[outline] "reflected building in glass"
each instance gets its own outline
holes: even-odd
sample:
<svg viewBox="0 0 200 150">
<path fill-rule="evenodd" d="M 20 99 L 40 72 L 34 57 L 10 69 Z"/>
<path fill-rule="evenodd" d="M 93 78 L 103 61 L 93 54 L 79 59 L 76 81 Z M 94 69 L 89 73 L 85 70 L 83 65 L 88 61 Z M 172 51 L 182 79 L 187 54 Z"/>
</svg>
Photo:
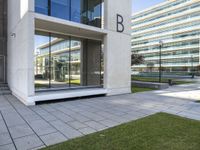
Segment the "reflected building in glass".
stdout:
<svg viewBox="0 0 200 150">
<path fill-rule="evenodd" d="M 200 63 L 200 1 L 190 0 L 178 0 L 174 1 L 167 1 L 133 15 L 132 18 L 132 53 L 136 53 L 144 56 L 145 60 L 143 64 L 133 66 L 132 70 L 136 72 L 158 72 L 159 68 L 159 58 L 160 48 L 159 41 L 163 42 L 161 49 L 161 53 L 162 71 L 167 73 L 176 72 L 190 72 L 197 67 Z"/>
<path fill-rule="evenodd" d="M 20 100 L 27 105 L 33 105 L 39 102 L 44 101 L 76 98 L 92 96 L 125 94 L 131 92 L 130 76 L 131 72 L 130 68 L 131 36 L 130 23 L 131 7 L 131 0 L 126 0 L 122 6 L 120 0 L 25 0 L 8 0 L 8 45 L 7 82 L 13 94 Z M 117 27 L 121 27 L 123 24 L 124 32 L 118 32 Z M 123 16 L 123 22 L 119 23 L 117 16 Z"/>
</svg>

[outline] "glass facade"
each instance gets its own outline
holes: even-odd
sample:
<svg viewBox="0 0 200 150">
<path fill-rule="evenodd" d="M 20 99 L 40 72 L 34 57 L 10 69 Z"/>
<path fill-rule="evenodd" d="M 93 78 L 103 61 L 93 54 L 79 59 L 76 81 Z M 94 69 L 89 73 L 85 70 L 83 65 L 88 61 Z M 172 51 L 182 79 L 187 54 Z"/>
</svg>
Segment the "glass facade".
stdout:
<svg viewBox="0 0 200 150">
<path fill-rule="evenodd" d="M 36 32 L 35 35 L 35 86 L 36 90 L 45 89 L 49 89 L 69 88 L 96 87 L 101 87 L 103 83 L 103 69 L 102 71 L 103 66 L 102 45 L 100 41 L 90 40 L 86 39 L 82 39 L 69 36 L 59 35 L 51 33 L 40 32 Z"/>
<path fill-rule="evenodd" d="M 172 1 L 166 2 L 146 11 L 137 14 L 132 17 L 132 53 L 135 53 L 144 56 L 144 62 L 139 65 L 134 65 L 132 68 L 133 72 L 142 73 L 158 73 L 160 64 L 161 61 L 161 68 L 163 73 L 172 73 L 175 71 L 181 71 L 189 73 L 197 68 L 200 63 L 200 23 L 199 19 L 200 15 L 200 1 L 184 0 L 178 0 L 176 1 Z M 162 45 L 160 46 L 160 41 L 162 41 Z M 161 54 L 161 60 L 159 59 Z"/>
<path fill-rule="evenodd" d="M 51 16 L 67 20 L 84 24 L 101 28 L 102 16 L 102 12 L 103 0 L 35 0 L 35 12 Z"/>
</svg>

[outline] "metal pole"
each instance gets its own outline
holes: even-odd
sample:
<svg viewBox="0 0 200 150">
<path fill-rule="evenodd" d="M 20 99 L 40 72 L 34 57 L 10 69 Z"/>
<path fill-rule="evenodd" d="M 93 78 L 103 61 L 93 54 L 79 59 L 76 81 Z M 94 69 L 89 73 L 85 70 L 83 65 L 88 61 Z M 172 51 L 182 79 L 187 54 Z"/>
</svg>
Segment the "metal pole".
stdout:
<svg viewBox="0 0 200 150">
<path fill-rule="evenodd" d="M 193 54 L 191 57 L 191 70 L 192 78 L 194 78 L 194 69 L 193 58 Z"/>
<path fill-rule="evenodd" d="M 161 44 L 160 46 L 159 59 L 159 81 L 161 84 Z"/>
<path fill-rule="evenodd" d="M 159 83 L 163 82 L 161 81 L 162 75 L 161 64 L 162 66 L 162 57 L 161 59 L 162 55 L 162 50 L 161 52 L 163 43 L 162 41 L 159 41 L 159 49 L 160 47 L 159 56 Z"/>
</svg>

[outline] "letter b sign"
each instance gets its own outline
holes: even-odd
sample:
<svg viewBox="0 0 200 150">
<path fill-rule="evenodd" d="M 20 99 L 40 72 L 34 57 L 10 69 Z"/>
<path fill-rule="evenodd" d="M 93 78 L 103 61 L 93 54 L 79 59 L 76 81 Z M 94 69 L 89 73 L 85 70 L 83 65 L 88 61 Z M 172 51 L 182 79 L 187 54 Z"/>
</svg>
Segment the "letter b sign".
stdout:
<svg viewBox="0 0 200 150">
<path fill-rule="evenodd" d="M 123 17 L 119 14 L 117 14 L 117 32 L 121 32 L 120 33 L 124 32 L 124 27 L 123 23 L 124 21 Z"/>
</svg>

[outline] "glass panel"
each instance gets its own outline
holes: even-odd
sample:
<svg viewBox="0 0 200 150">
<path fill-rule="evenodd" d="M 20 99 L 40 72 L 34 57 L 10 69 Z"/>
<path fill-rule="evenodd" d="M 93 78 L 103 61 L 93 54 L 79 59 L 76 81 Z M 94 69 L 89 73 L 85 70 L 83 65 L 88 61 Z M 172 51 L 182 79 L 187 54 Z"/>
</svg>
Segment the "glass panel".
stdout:
<svg viewBox="0 0 200 150">
<path fill-rule="evenodd" d="M 50 41 L 49 35 L 47 34 L 36 33 L 35 38 L 35 49 L 34 53 L 35 59 L 34 58 L 35 68 L 35 88 L 38 89 L 49 88 L 50 86 L 50 80 L 49 82 L 50 76 L 50 71 L 49 54 L 50 50 L 49 48 L 50 44 L 49 40 Z"/>
<path fill-rule="evenodd" d="M 35 0 L 35 12 L 43 14 L 48 15 L 48 0 Z"/>
<path fill-rule="evenodd" d="M 102 13 L 101 15 L 102 0 L 88 0 L 88 18 L 89 20 L 88 25 L 94 26 L 97 27 L 101 27 L 101 19 Z"/>
<path fill-rule="evenodd" d="M 100 41 L 98 41 L 83 39 L 75 38 L 67 36 L 48 33 L 44 33 L 36 32 L 35 37 L 35 48 L 34 52 L 35 60 L 34 58 L 35 68 L 35 86 L 36 90 L 41 89 L 55 88 L 57 89 L 61 88 L 80 87 L 95 86 L 99 86 L 103 84 L 103 58 L 102 45 Z"/>
<path fill-rule="evenodd" d="M 81 23 L 81 10 L 82 12 L 81 4 L 83 0 L 72 0 L 71 3 L 71 21 L 72 21 L 76 22 Z"/>
<path fill-rule="evenodd" d="M 70 0 L 51 0 L 51 16 L 57 17 L 63 19 L 70 20 Z"/>
<path fill-rule="evenodd" d="M 51 87 L 54 88 L 69 87 L 69 58 L 70 42 L 68 37 L 61 36 L 55 35 L 52 34 L 51 37 Z"/>
<path fill-rule="evenodd" d="M 81 70 L 80 65 L 81 67 L 81 44 L 80 40 L 74 39 L 72 37 L 71 42 L 71 47 L 70 51 L 71 49 L 70 56 L 70 86 L 73 87 L 80 86 L 81 84 L 81 73 L 80 75 Z"/>
</svg>

